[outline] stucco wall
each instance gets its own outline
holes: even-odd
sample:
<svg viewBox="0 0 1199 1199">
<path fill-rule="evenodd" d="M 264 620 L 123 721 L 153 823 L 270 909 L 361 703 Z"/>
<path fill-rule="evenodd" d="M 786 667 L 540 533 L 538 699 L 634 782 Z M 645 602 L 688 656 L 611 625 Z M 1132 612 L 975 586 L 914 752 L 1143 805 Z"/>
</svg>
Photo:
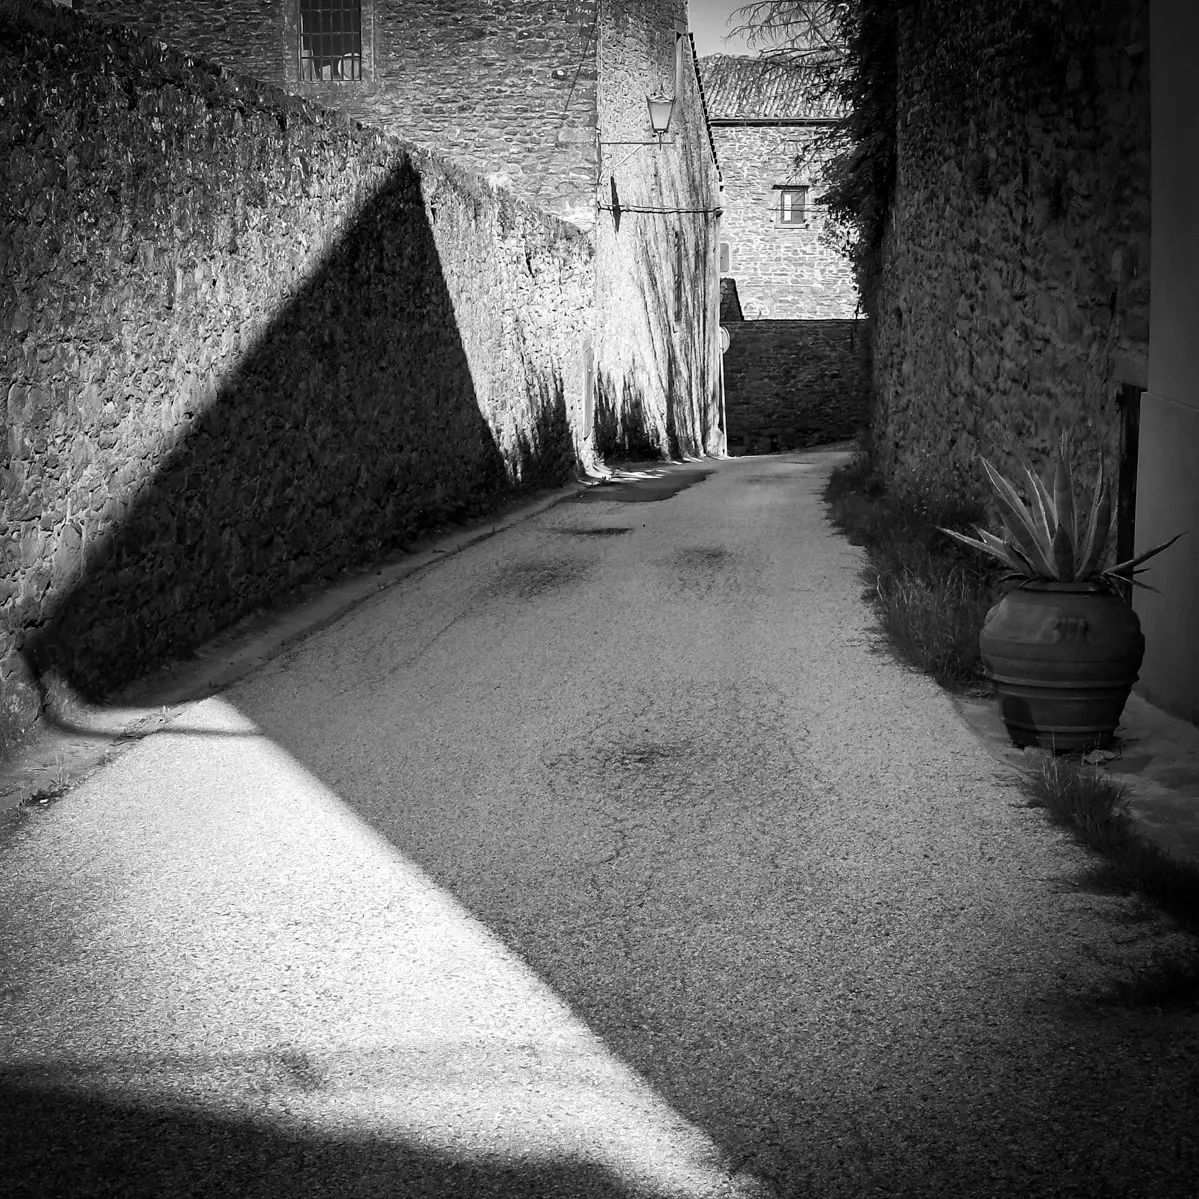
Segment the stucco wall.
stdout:
<svg viewBox="0 0 1199 1199">
<path fill-rule="evenodd" d="M 494 0 L 466 5 L 455 0 L 363 0 L 364 78 L 360 81 L 311 83 L 298 80 L 298 31 L 295 0 L 76 0 L 76 7 L 135 25 L 143 32 L 349 114 L 407 140 L 451 154 L 473 170 L 498 181 L 537 205 L 586 226 L 593 217 L 596 105 L 595 56 L 597 0 Z"/>
<path fill-rule="evenodd" d="M 1146 5 L 1139 0 L 1073 0 L 1059 6 L 993 0 L 928 0 L 900 10 L 898 173 L 875 312 L 873 433 L 881 464 L 897 481 L 938 493 L 984 495 L 978 452 L 1014 471 L 1013 447 L 1043 467 L 1062 427 L 1074 433 L 1084 473 L 1092 479 L 1101 450 L 1112 469 L 1118 456 L 1117 388 L 1122 381 L 1144 383 L 1149 330 L 1149 109 Z"/>
<path fill-rule="evenodd" d="M 719 385 L 719 284 L 716 255 L 719 195 L 717 171 L 707 137 L 689 38 L 675 31 L 687 16 L 684 0 L 602 0 L 600 21 L 599 108 L 601 147 L 598 217 L 596 227 L 597 387 L 596 444 L 602 453 L 638 452 L 671 456 L 723 451 Z M 646 102 L 647 93 L 674 94 L 677 85 L 676 108 L 669 133 L 659 145 L 651 133 Z M 613 212 L 613 179 L 620 212 Z M 676 54 L 682 52 L 676 79 Z"/>
<path fill-rule="evenodd" d="M 724 207 L 719 240 L 729 245 L 730 263 L 726 273 L 736 278 L 746 318 L 788 319 L 853 318 L 858 301 L 850 262 L 835 249 L 825 231 L 826 210 L 822 204 L 818 156 L 802 169 L 795 168 L 796 154 L 810 155 L 809 144 L 818 134 L 809 126 L 743 126 L 718 124 L 712 127 L 724 183 Z M 806 185 L 809 189 L 803 224 L 781 224 L 778 185 Z"/>
<path fill-rule="evenodd" d="M 730 345 L 724 357 L 726 413 L 730 454 L 786 450 L 851 438 L 858 433 L 866 417 L 870 384 L 869 345 L 865 321 L 832 319 L 804 321 L 757 320 L 729 323 Z"/>
<path fill-rule="evenodd" d="M 523 484 L 559 482 L 587 452 L 582 355 L 592 321 L 592 251 L 583 233 L 532 210 L 445 162 L 275 92 L 65 11 L 3 4 L 1 141 L 8 167 L 0 184 L 0 328 L 5 407 L 0 524 L 0 737 L 10 740 L 28 726 L 40 701 L 28 668 L 58 671 L 87 694 L 102 694 L 162 657 L 184 653 L 219 627 L 303 582 L 345 569 L 437 522 L 485 509 Z"/>
<path fill-rule="evenodd" d="M 1186 529 L 1186 536 L 1153 562 L 1147 578 L 1161 593 L 1138 592 L 1134 601 L 1147 639 L 1139 687 L 1150 699 L 1199 724 L 1199 502 L 1199 242 L 1196 238 L 1196 214 L 1199 210 L 1199 78 L 1194 67 L 1199 46 L 1199 11 L 1190 0 L 1154 0 L 1152 7 L 1153 166 L 1152 329 L 1148 384 L 1141 406 L 1136 533 L 1136 549 L 1140 552 Z"/>
</svg>

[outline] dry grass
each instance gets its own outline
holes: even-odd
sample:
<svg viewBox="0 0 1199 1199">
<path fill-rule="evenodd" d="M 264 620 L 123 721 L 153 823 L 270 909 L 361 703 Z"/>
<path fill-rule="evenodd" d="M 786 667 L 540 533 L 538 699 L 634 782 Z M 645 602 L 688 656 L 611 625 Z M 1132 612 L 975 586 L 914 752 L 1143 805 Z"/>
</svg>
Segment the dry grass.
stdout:
<svg viewBox="0 0 1199 1199">
<path fill-rule="evenodd" d="M 902 660 L 948 687 L 970 687 L 985 680 L 978 648 L 978 633 L 995 596 L 987 564 L 977 556 L 970 556 L 936 528 L 936 524 L 965 525 L 977 515 L 948 500 L 912 505 L 891 500 L 863 454 L 832 473 L 825 494 L 833 522 L 855 543 L 868 551 L 870 594 L 888 644 Z"/>
<path fill-rule="evenodd" d="M 1054 822 L 1068 827 L 1083 844 L 1105 856 L 1103 868 L 1090 874 L 1090 883 L 1099 890 L 1126 894 L 1135 891 L 1147 896 L 1187 931 L 1199 934 L 1199 869 L 1168 854 L 1135 834 L 1127 812 L 1127 789 L 1102 770 L 1071 756 L 1049 754 L 1021 780 L 1029 806 L 1044 809 Z M 1199 1007 L 1199 945 L 1189 954 L 1159 958 L 1113 989 L 1107 999 L 1112 1005 L 1177 1010 Z"/>
<path fill-rule="evenodd" d="M 1053 822 L 1074 828 L 1080 839 L 1092 848 L 1109 852 L 1123 847 L 1130 838 L 1126 788 L 1097 767 L 1063 756 L 1047 754 L 1026 778 L 1025 788 L 1029 806 L 1045 809 Z"/>
<path fill-rule="evenodd" d="M 926 573 L 906 567 L 877 577 L 875 585 L 875 603 L 889 643 L 904 660 L 933 677 L 939 684 L 949 687 L 971 685 L 984 678 L 977 639 L 991 601 L 987 594 L 980 594 L 978 581 L 968 572 L 952 569 L 932 578 Z"/>
</svg>

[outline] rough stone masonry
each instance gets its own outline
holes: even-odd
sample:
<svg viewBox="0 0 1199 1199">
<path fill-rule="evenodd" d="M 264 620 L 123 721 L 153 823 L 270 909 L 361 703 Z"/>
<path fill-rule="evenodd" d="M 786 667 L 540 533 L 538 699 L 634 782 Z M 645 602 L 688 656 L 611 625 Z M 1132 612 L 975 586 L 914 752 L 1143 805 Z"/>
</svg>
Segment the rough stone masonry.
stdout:
<svg viewBox="0 0 1199 1199">
<path fill-rule="evenodd" d="M 0 190 L 0 323 L 5 412 L 0 519 L 0 747 L 27 730 L 43 702 L 34 674 L 56 672 L 87 694 L 100 695 L 161 658 L 186 653 L 216 629 L 308 580 L 333 574 L 448 518 L 481 510 L 518 487 L 561 480 L 586 450 L 579 348 L 591 332 L 593 251 L 584 235 L 438 158 L 273 90 L 76 13 L 7 1 L 0 10 L 0 150 L 7 164 Z"/>
</svg>

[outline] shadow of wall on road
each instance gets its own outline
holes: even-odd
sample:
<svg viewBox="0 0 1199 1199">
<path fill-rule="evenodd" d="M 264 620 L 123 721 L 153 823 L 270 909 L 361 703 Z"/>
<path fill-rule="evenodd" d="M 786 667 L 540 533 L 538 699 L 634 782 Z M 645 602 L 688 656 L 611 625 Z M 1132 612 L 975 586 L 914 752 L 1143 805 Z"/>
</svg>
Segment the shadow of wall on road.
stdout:
<svg viewBox="0 0 1199 1199">
<path fill-rule="evenodd" d="M 780 1196 L 884 1194 L 898 1178 L 917 1178 L 921 1195 L 986 1194 L 995 1177 L 1043 1179 L 1043 1194 L 1070 1194 L 1080 1158 L 1114 1180 L 1104 1194 L 1140 1194 L 1119 1185 L 1122 1145 L 1148 1144 L 1195 1095 L 1186 1052 L 1163 1063 L 1161 1037 L 1145 1035 L 1111 1055 L 1111 1013 L 1058 1020 L 1054 1007 L 1076 980 L 1028 968 L 1011 976 L 1000 952 L 1020 919 L 1000 894 L 998 924 L 950 959 L 947 973 L 923 966 L 959 928 L 963 899 L 945 861 L 925 863 L 910 895 L 873 884 L 896 860 L 879 865 L 879 810 L 857 796 L 840 805 L 795 737 L 782 694 L 764 680 L 653 683 L 659 660 L 647 649 L 642 680 L 625 680 L 620 706 L 602 692 L 582 711 L 563 704 L 561 672 L 536 661 L 525 678 L 489 674 L 485 654 L 466 661 L 461 702 L 416 731 L 380 710 L 381 679 L 400 692 L 432 684 L 440 669 L 428 659 L 407 679 L 395 680 L 395 661 L 375 637 L 369 666 L 347 654 L 338 668 L 297 653 L 285 666 L 297 707 L 262 701 L 281 678 L 241 687 L 237 707 L 271 742 L 335 791 L 338 801 L 487 928 L 668 1104 L 727 1153 L 730 1163 L 775 1185 Z M 321 1187 L 347 1169 L 414 1195 L 622 1195 L 621 1188 L 599 1169 L 560 1160 L 543 1168 L 490 1166 L 420 1147 L 290 1137 L 192 1113 L 133 1110 L 114 1100 L 80 1100 L 87 1078 L 65 1061 L 57 1069 L 0 1072 L 0 1110 L 15 1113 L 17 1166 L 52 1175 L 57 1161 L 141 1180 L 162 1164 L 137 1145 L 151 1126 L 195 1178 L 230 1157 L 236 1193 L 276 1195 L 275 1177 L 295 1185 L 302 1160 Z M 468 578 L 464 586 L 507 597 L 468 633 L 473 646 L 482 627 L 527 645 L 543 645 L 547 616 L 576 616 L 597 572 L 555 569 L 554 544 L 517 564 L 498 553 L 490 575 Z M 705 539 L 646 568 L 661 575 L 660 615 L 681 591 L 703 605 L 749 573 L 754 560 L 703 531 Z M 519 723 L 497 721 L 500 689 L 523 688 L 541 740 L 530 755 Z M 1190 1193 L 1177 1184 L 1195 1167 L 1194 1140 L 1181 1137 L 1178 1161 L 1158 1163 L 1154 1194 Z M 597 664 L 588 658 L 568 685 L 585 694 Z M 1014 980 L 988 1012 L 985 1000 L 997 978 Z M 618 612 L 600 640 L 629 634 Z M 505 770 L 520 783 L 511 804 L 499 780 Z M 30 929 L 45 917 L 31 910 L 18 916 Z M 110 1149 L 130 1144 L 127 1170 Z M 218 1057 L 195 1071 L 237 1066 Z M 469 748 L 489 724 L 496 738 Z M 1080 1157 L 1061 1155 L 1063 1137 Z M 402 606 L 388 624 L 404 626 Z"/>
<path fill-rule="evenodd" d="M 337 791 L 341 801 L 489 928 L 623 1061 L 742 1168 L 790 1195 L 857 1195 L 883 1191 L 898 1178 L 920 1178 L 920 1194 L 985 1194 L 996 1176 L 1051 1180 L 1044 1193 L 1070 1193 L 1075 1167 L 1059 1154 L 1062 1137 L 1105 1170 L 1121 1169 L 1119 1144 L 1152 1143 L 1186 1082 L 1187 1064 L 1180 1058 L 1163 1084 L 1159 1043 L 1148 1037 L 1113 1066 L 1108 1037 L 1048 1015 L 1067 982 L 1057 974 L 1019 978 L 1003 1000 L 1020 1014 L 1011 1021 L 978 1024 L 988 1002 L 956 1007 L 957 999 L 987 995 L 1005 925 L 950 957 L 948 974 L 923 967 L 924 929 L 951 927 L 963 905 L 940 863 L 933 895 L 915 894 L 897 905 L 872 904 L 869 850 L 879 821 L 868 803 L 852 803 L 836 822 L 836 844 L 855 860 L 829 859 L 812 831 L 821 807 L 820 765 L 796 753 L 776 696 L 754 678 L 693 688 L 627 680 L 626 710 L 537 717 L 546 753 L 525 758 L 515 729 L 476 760 L 418 782 L 415 760 L 454 761 L 488 721 L 494 688 L 511 685 L 474 663 L 468 719 L 444 721 L 439 743 L 403 747 L 404 737 L 386 743 L 388 760 L 407 765 L 369 778 L 355 772 L 361 725 L 378 714 L 346 701 L 354 682 L 344 677 L 335 689 L 344 710 L 318 746 L 301 743 L 283 720 L 264 717 L 244 695 L 238 708 Z M 703 605 L 745 567 L 707 542 L 661 566 L 671 588 L 687 587 Z M 577 609 L 586 578 L 564 578 L 530 621 Z M 530 679 L 527 711 L 559 711 L 552 685 Z M 520 803 L 505 806 L 496 776 L 517 759 Z M 517 641 L 531 635 L 514 605 L 501 625 Z M 1119 1079 L 1106 1096 L 1094 1090 L 1094 1077 L 1115 1070 Z M 1166 1167 L 1166 1193 L 1189 1168 L 1182 1158 Z M 817 779 L 813 794 L 796 794 L 779 780 Z M 599 637 L 627 634 L 617 623 Z"/>
<path fill-rule="evenodd" d="M 634 1199 L 634 1193 L 601 1164 L 581 1160 L 503 1161 L 490 1157 L 455 1157 L 424 1146 L 366 1135 L 341 1137 L 271 1128 L 259 1122 L 187 1110 L 178 1103 L 143 1108 L 79 1090 L 40 1067 L 27 1070 L 0 1069 L 0 1111 L 3 1115 L 5 1152 L 0 1159 L 0 1191 L 15 1198 L 53 1195 L 60 1199 L 86 1199 L 107 1194 L 227 1196 L 291 1199 L 303 1195 L 331 1199 L 408 1196 L 414 1199 L 561 1199 Z M 213 1058 L 208 1067 L 219 1068 L 222 1062 Z"/>
</svg>

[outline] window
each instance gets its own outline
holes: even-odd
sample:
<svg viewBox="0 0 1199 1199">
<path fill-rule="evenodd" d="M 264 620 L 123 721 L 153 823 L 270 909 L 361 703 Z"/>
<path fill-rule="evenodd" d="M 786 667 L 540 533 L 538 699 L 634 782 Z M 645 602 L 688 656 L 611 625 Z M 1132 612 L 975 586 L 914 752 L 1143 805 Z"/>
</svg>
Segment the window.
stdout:
<svg viewBox="0 0 1199 1199">
<path fill-rule="evenodd" d="M 362 35 L 361 0 L 299 0 L 300 29 L 299 62 L 300 80 L 312 82 L 362 80 Z"/>
<path fill-rule="evenodd" d="M 727 242 L 721 242 L 719 249 L 719 270 L 721 274 L 727 274 L 731 272 L 731 245 Z"/>
<path fill-rule="evenodd" d="M 778 187 L 779 197 L 779 223 L 784 225 L 803 224 L 805 215 L 806 200 L 808 188 L 804 186 L 796 187 L 792 186 Z"/>
</svg>

